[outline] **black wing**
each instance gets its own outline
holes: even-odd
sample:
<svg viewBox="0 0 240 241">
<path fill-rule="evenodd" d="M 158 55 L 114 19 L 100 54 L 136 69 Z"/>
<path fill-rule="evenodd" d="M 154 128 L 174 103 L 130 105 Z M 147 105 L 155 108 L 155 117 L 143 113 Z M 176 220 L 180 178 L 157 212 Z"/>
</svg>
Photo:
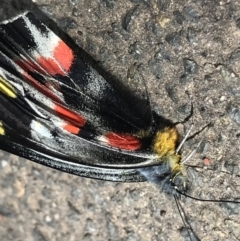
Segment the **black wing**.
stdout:
<svg viewBox="0 0 240 241">
<path fill-rule="evenodd" d="M 37 11 L 38 18 L 32 13 L 28 12 L 21 15 L 12 20 L 3 22 L 0 26 L 0 141 L 1 149 L 54 168 L 80 175 L 108 180 L 125 181 L 137 181 L 146 180 L 134 169 L 156 164 L 157 156 L 150 153 L 152 122 L 152 113 L 145 86 L 141 83 L 138 89 L 138 95 L 133 94 L 128 85 L 122 85 L 98 67 L 93 68 L 93 60 L 65 34 L 43 14 Z M 51 30 L 43 23 L 50 22 Z"/>
</svg>

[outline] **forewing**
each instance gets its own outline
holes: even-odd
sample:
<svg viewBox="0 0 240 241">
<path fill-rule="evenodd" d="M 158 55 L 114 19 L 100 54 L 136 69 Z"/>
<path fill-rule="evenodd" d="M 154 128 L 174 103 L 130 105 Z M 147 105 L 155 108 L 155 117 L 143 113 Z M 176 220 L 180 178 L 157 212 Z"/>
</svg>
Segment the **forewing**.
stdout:
<svg viewBox="0 0 240 241">
<path fill-rule="evenodd" d="M 105 79 L 90 64 L 82 54 L 81 50 L 69 42 L 70 47 L 31 13 L 26 13 L 10 21 L 4 22 L 0 27 L 0 121 L 1 126 L 0 139 L 1 149 L 5 150 L 43 164 L 60 169 L 65 169 L 65 165 L 72 167 L 77 166 L 82 171 L 80 175 L 94 177 L 100 173 L 104 173 L 105 179 L 121 179 L 121 172 L 128 179 L 134 181 L 145 180 L 137 171 L 132 169 L 156 164 L 156 156 L 151 154 L 149 148 L 142 148 L 142 139 L 132 135 L 138 131 L 143 131 L 151 128 L 151 114 L 146 119 L 142 118 L 138 105 L 135 110 L 124 91 L 124 87 L 119 88 L 118 92 L 114 83 Z M 145 104 L 146 109 L 143 113 L 151 112 L 148 98 L 142 98 L 139 103 Z M 142 97 L 146 94 L 143 87 Z M 133 95 L 134 103 L 137 98 Z M 120 170 L 112 170 L 116 167 Z M 89 174 L 83 174 L 85 170 Z"/>
<path fill-rule="evenodd" d="M 140 130 L 145 130 L 151 127 L 152 119 L 150 104 L 145 86 L 141 81 L 138 86 L 135 83 L 135 89 L 127 88 L 130 85 L 127 80 L 122 84 L 110 76 L 95 65 L 90 62 L 83 50 L 76 46 L 69 46 L 45 25 L 41 22 L 31 13 L 27 13 L 1 26 L 2 32 L 2 37 L 1 41 L 6 48 L 5 53 L 17 63 L 20 67 L 34 78 L 31 84 L 48 97 L 83 116 L 93 125 L 99 130 L 121 131 L 128 133 L 133 133 Z M 136 88 L 138 91 L 138 95 L 134 95 Z M 57 29 L 58 33 L 61 30 Z M 63 38 L 67 36 L 60 36 Z M 99 71 L 98 73 L 95 68 Z"/>
</svg>

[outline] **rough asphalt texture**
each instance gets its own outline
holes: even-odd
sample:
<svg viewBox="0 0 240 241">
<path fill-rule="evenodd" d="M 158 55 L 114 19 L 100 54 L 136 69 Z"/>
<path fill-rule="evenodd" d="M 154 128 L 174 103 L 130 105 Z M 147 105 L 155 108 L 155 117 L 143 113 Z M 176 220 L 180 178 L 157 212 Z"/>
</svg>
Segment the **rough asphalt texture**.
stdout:
<svg viewBox="0 0 240 241">
<path fill-rule="evenodd" d="M 138 65 L 138 71 L 144 79 L 149 90 L 153 108 L 159 113 L 173 121 L 181 121 L 189 114 L 190 102 L 185 92 L 186 89 L 192 96 L 194 105 L 194 133 L 210 122 L 212 126 L 186 143 L 183 149 L 183 156 L 192 151 L 199 141 L 204 140 L 197 152 L 187 164 L 194 166 L 188 169 L 191 183 L 190 194 L 200 198 L 215 199 L 240 197 L 240 78 L 240 2 L 236 0 L 200 0 L 196 1 L 140 0 L 119 1 L 107 0 L 90 1 L 70 0 L 36 0 L 36 4 L 53 19 L 108 71 L 122 81 L 126 80 L 128 69 L 134 64 Z M 140 240 L 159 241 L 190 240 L 173 199 L 161 192 L 151 183 L 126 184 L 106 182 L 78 177 L 59 172 L 9 154 L 0 152 L 0 240 L 7 241 L 65 241 L 100 241 L 104 240 L 115 241 L 136 241 Z M 190 224 L 202 241 L 223 240 L 240 240 L 240 205 L 232 204 L 218 204 L 195 201 L 184 197 L 182 203 Z M 1 0 L 0 11 L 1 17 L 14 16 L 14 8 L 31 8 L 26 0 Z M 184 125 L 179 125 L 180 131 L 186 132 L 190 125 L 190 121 Z"/>
</svg>

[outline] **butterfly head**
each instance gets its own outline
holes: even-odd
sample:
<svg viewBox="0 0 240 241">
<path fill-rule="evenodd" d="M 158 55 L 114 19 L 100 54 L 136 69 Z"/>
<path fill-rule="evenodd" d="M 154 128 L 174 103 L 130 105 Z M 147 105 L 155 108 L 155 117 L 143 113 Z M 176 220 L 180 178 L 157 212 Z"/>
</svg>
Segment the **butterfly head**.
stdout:
<svg viewBox="0 0 240 241">
<path fill-rule="evenodd" d="M 161 162 L 165 163 L 165 164 L 169 171 L 169 178 L 168 180 L 171 187 L 172 192 L 176 193 L 177 191 L 181 192 L 185 192 L 187 188 L 187 175 L 185 170 L 184 165 L 181 164 L 181 155 L 177 153 L 176 152 L 176 147 L 178 143 L 179 137 L 179 135 L 175 127 L 167 127 L 157 132 L 153 141 L 153 150 L 159 157 L 159 161 L 161 165 Z"/>
</svg>

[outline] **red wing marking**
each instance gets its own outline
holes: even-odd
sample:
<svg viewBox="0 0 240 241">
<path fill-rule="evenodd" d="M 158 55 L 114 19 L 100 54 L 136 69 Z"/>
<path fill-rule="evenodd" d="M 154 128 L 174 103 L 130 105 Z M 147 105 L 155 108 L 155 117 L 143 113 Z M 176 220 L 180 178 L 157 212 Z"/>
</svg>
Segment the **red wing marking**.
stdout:
<svg viewBox="0 0 240 241">
<path fill-rule="evenodd" d="M 67 74 L 65 73 L 68 72 L 72 64 L 74 57 L 72 50 L 62 41 L 60 40 L 57 45 L 54 49 L 52 53 L 52 58 L 48 58 L 40 56 L 37 59 L 38 64 L 45 70 L 49 73 L 48 74 L 53 76 L 58 74 L 63 76 Z"/>
<path fill-rule="evenodd" d="M 80 115 L 74 112 L 69 110 L 66 108 L 56 104 L 55 102 L 53 108 L 57 115 L 62 118 L 66 121 L 68 121 L 72 124 L 78 126 L 75 128 L 84 126 L 86 122 L 86 119 Z M 64 104 L 62 101 L 49 90 L 44 86 L 39 83 L 33 78 L 25 72 L 23 74 L 26 79 L 28 79 L 31 84 L 42 93 L 46 96 L 57 102 L 61 104 L 61 103 Z"/>
<path fill-rule="evenodd" d="M 69 110 L 66 108 L 56 104 L 56 102 L 53 107 L 54 110 L 58 116 L 62 118 L 66 121 L 68 121 L 74 125 L 75 125 L 78 127 L 82 127 L 86 123 L 86 119 L 80 115 L 74 112 Z M 61 103 L 64 104 L 62 101 L 49 90 L 44 86 L 39 83 L 33 78 L 25 72 L 23 73 L 24 77 L 29 80 L 30 83 L 37 89 L 46 96 L 57 102 L 61 104 Z"/>
<path fill-rule="evenodd" d="M 23 69 L 23 70 L 28 71 L 38 72 L 41 74 L 45 74 L 46 72 L 50 75 L 53 76 L 58 74 L 59 75 L 65 76 L 66 74 L 69 70 L 72 64 L 74 57 L 72 50 L 62 41 L 60 39 L 57 44 L 52 51 L 51 55 L 47 56 L 42 56 L 38 54 L 40 53 L 36 53 L 34 58 L 35 58 L 36 63 L 30 61 L 24 60 L 25 61 L 19 60 L 15 60 L 15 63 Z"/>
<path fill-rule="evenodd" d="M 57 105 L 54 106 L 54 111 L 56 112 L 58 116 L 62 118 L 66 121 L 68 121 L 73 124 L 79 127 L 81 127 L 85 125 L 86 121 L 86 119 L 82 117 L 82 116 L 75 113 L 61 106 Z"/>
<path fill-rule="evenodd" d="M 103 137 L 107 138 L 107 141 L 109 145 L 113 147 L 122 149 L 127 150 L 133 151 L 139 149 L 141 146 L 140 140 L 137 138 L 129 134 L 118 134 L 110 132 L 111 133 L 108 133 Z"/>
<path fill-rule="evenodd" d="M 76 135 L 77 134 L 79 133 L 80 129 L 77 127 L 69 123 L 68 123 L 66 124 L 62 127 L 62 128 L 67 131 L 71 133 Z"/>
<path fill-rule="evenodd" d="M 27 72 L 30 71 L 34 72 L 38 72 L 42 74 L 44 74 L 43 70 L 35 63 L 25 60 L 24 61 L 20 60 L 15 60 L 15 63 L 22 69 Z"/>
<path fill-rule="evenodd" d="M 27 73 L 25 72 L 21 74 L 29 81 L 29 83 L 43 94 L 53 100 L 59 103 L 63 103 L 62 100 L 55 95 L 54 96 L 53 92 L 48 89 L 44 86 L 38 82 Z"/>
</svg>

